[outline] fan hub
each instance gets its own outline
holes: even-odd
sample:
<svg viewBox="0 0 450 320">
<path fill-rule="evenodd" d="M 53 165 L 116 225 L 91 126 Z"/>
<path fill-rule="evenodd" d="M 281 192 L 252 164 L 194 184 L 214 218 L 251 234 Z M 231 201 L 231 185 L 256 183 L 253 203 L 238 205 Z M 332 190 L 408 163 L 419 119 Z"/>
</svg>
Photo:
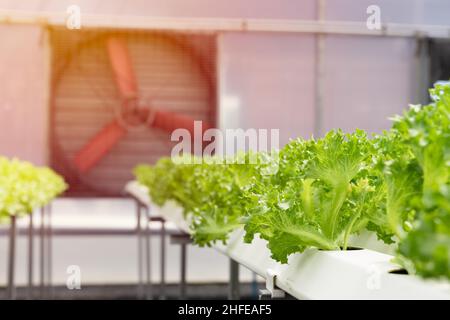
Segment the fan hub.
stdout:
<svg viewBox="0 0 450 320">
<path fill-rule="evenodd" d="M 151 113 L 147 107 L 140 106 L 138 103 L 138 100 L 133 98 L 134 99 L 126 99 L 122 104 L 121 108 L 116 110 L 115 117 L 117 121 L 123 128 L 127 130 L 139 128 L 149 125 L 149 118 L 151 115 Z"/>
</svg>

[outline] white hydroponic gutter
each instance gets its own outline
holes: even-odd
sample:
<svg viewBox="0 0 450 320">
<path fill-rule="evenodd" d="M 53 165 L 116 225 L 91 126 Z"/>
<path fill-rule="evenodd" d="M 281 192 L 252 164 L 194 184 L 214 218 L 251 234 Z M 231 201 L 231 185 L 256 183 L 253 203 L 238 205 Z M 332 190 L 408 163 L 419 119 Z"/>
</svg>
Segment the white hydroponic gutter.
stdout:
<svg viewBox="0 0 450 320">
<path fill-rule="evenodd" d="M 400 268 L 392 262 L 394 256 L 368 249 L 343 251 L 321 251 L 312 249 L 300 254 L 291 255 L 288 264 L 281 264 L 271 259 L 265 240 L 257 238 L 250 244 L 246 244 L 243 240 L 244 230 L 240 229 L 232 233 L 227 245 L 215 245 L 217 250 L 266 279 L 275 276 L 274 280 L 277 287 L 299 299 L 446 299 L 450 299 L 450 282 L 444 281 L 424 280 L 416 276 L 390 273 Z M 126 186 L 126 190 L 148 205 L 152 209 L 152 214 L 159 215 L 172 222 L 184 231 L 189 232 L 188 222 L 183 218 L 182 209 L 173 202 L 169 202 L 161 208 L 151 202 L 146 188 L 135 182 L 131 182 Z M 360 239 L 356 239 L 353 244 L 365 242 Z"/>
</svg>

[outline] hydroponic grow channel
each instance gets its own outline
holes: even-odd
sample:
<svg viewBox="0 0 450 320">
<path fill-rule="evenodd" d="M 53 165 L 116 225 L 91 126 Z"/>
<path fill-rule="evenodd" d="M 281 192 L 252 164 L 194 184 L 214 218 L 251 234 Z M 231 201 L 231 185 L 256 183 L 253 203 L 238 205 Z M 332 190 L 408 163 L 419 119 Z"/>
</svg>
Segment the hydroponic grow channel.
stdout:
<svg viewBox="0 0 450 320">
<path fill-rule="evenodd" d="M 290 257 L 288 264 L 283 265 L 273 260 L 270 256 L 266 241 L 257 238 L 250 244 L 244 243 L 243 238 L 244 231 L 240 229 L 232 233 L 227 245 L 214 245 L 217 251 L 229 257 L 243 266 L 253 271 L 265 279 L 268 289 L 277 295 L 277 288 L 299 299 L 445 299 L 450 299 L 450 286 L 446 281 L 425 280 L 412 275 L 398 274 L 399 266 L 392 262 L 394 257 L 388 254 L 368 249 L 341 251 L 327 251 L 309 250 L 302 254 L 296 254 Z M 173 202 L 168 202 L 162 207 L 153 204 L 145 187 L 135 182 L 131 182 L 126 185 L 126 190 L 148 206 L 153 215 L 158 215 L 176 224 L 180 230 L 190 233 L 189 224 L 183 217 L 182 209 Z"/>
</svg>

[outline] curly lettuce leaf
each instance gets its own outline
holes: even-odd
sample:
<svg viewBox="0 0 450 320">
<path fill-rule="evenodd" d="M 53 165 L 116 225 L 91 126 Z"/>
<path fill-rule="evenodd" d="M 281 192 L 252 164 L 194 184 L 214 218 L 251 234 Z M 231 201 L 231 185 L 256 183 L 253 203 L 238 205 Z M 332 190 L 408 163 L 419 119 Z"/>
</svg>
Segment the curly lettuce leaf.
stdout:
<svg viewBox="0 0 450 320">
<path fill-rule="evenodd" d="M 352 134 L 345 134 L 340 131 L 332 131 L 323 138 L 316 141 L 298 139 L 287 145 L 280 153 L 280 164 L 278 172 L 273 176 L 261 179 L 249 190 L 250 198 L 256 199 L 247 208 L 249 216 L 245 226 L 246 233 L 245 240 L 250 243 L 256 233 L 268 241 L 268 246 L 275 260 L 286 263 L 289 255 L 312 247 L 327 250 L 333 250 L 347 247 L 349 235 L 361 230 L 367 223 L 365 215 L 371 203 L 368 199 L 374 196 L 374 188 L 370 185 L 371 181 L 366 178 L 371 161 L 370 154 L 371 145 L 364 132 L 358 131 Z"/>
<path fill-rule="evenodd" d="M 394 130 L 401 138 L 403 144 L 409 148 L 417 160 L 423 172 L 423 182 L 421 188 L 422 195 L 415 204 L 418 215 L 417 221 L 413 225 L 412 231 L 402 238 L 399 245 L 399 257 L 401 261 L 406 261 L 405 265 L 423 277 L 442 277 L 450 279 L 450 85 L 438 85 L 429 91 L 435 103 L 425 106 L 412 106 L 403 116 L 395 118 Z"/>
<path fill-rule="evenodd" d="M 190 219 L 193 239 L 200 246 L 209 246 L 218 241 L 226 242 L 230 232 L 243 225 L 246 202 L 243 193 L 252 183 L 255 178 L 255 172 L 260 168 L 268 166 L 267 159 L 262 159 L 268 155 L 260 154 L 256 155 L 248 153 L 224 160 L 217 158 L 207 159 L 192 162 L 174 161 L 169 158 L 160 159 L 154 166 L 137 166 L 134 171 L 138 181 L 148 187 L 150 196 L 156 204 L 162 205 L 168 200 L 175 200 L 184 210 L 185 216 Z"/>
<path fill-rule="evenodd" d="M 369 222 L 367 226 L 368 229 L 377 233 L 379 239 L 389 244 L 399 240 L 409 229 L 410 225 L 414 219 L 415 213 L 414 205 L 421 193 L 422 177 L 422 171 L 416 159 L 407 147 L 401 143 L 400 138 L 396 135 L 386 131 L 383 135 L 377 136 L 373 139 L 374 151 L 373 159 L 374 163 L 370 173 L 375 182 L 377 196 L 374 200 L 373 210 L 368 212 L 368 216 Z"/>
</svg>

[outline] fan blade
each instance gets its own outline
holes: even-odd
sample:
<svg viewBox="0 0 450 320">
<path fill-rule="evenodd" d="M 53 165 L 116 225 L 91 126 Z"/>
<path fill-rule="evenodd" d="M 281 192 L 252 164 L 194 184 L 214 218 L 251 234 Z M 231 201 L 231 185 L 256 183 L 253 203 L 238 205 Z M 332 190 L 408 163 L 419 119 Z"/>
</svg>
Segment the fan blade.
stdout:
<svg viewBox="0 0 450 320">
<path fill-rule="evenodd" d="M 182 128 L 186 129 L 192 134 L 194 134 L 194 123 L 195 119 L 191 117 L 184 115 L 168 111 L 156 110 L 154 116 L 153 122 L 152 123 L 152 127 L 158 128 L 165 131 L 170 133 L 177 129 Z M 211 127 L 208 123 L 202 122 L 202 134 Z"/>
<path fill-rule="evenodd" d="M 132 66 L 131 60 L 127 46 L 124 40 L 119 38 L 111 37 L 107 40 L 107 45 L 110 62 L 114 73 L 116 83 L 121 95 L 122 99 L 132 99 L 137 97 L 137 85 L 135 75 Z"/>
<path fill-rule="evenodd" d="M 75 156 L 74 163 L 80 172 L 85 173 L 94 166 L 107 154 L 122 137 L 126 134 L 126 130 L 116 121 L 114 121 L 105 126 L 102 130 L 87 143 Z"/>
</svg>

